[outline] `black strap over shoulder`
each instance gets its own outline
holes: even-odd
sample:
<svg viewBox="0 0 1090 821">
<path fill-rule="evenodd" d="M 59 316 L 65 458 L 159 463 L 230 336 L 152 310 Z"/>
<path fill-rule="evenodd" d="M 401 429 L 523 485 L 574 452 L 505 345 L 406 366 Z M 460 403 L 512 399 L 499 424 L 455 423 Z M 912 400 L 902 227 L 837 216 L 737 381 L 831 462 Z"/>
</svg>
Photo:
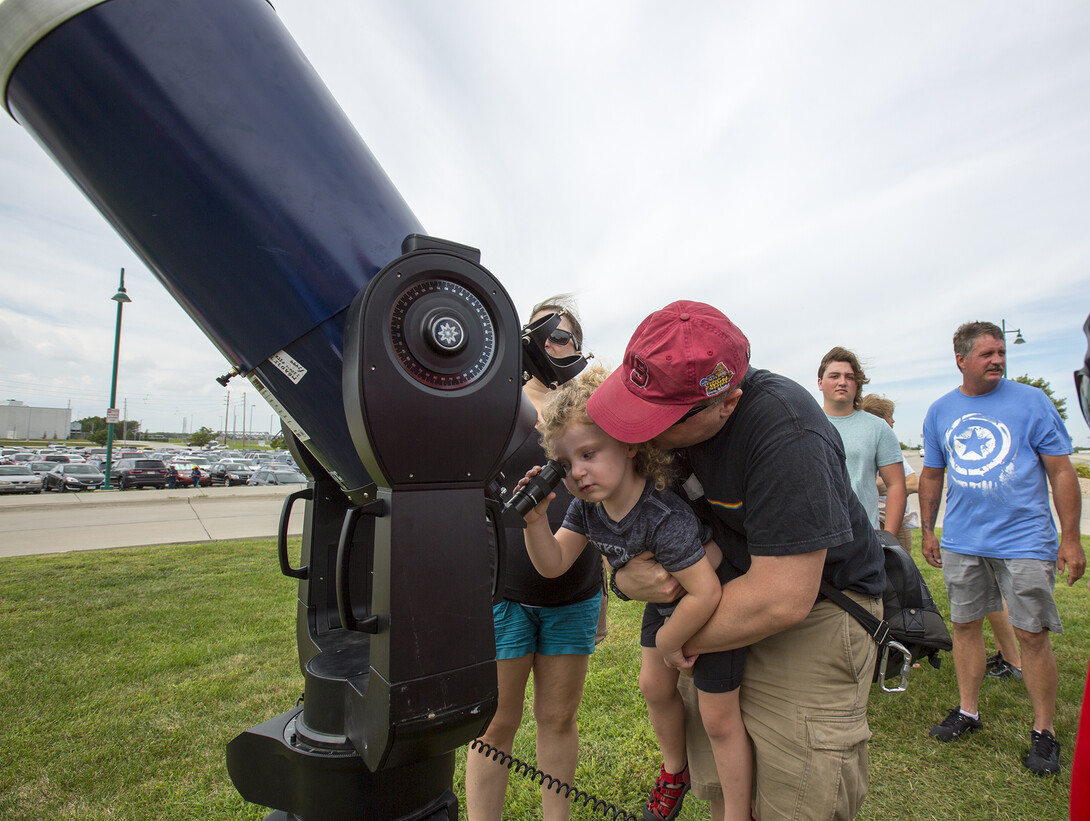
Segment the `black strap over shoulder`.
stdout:
<svg viewBox="0 0 1090 821">
<path fill-rule="evenodd" d="M 884 619 L 879 619 L 841 591 L 837 589 L 827 582 L 822 581 L 818 591 L 826 598 L 835 603 L 855 618 L 881 647 L 887 645 L 890 640 L 890 626 Z"/>
</svg>

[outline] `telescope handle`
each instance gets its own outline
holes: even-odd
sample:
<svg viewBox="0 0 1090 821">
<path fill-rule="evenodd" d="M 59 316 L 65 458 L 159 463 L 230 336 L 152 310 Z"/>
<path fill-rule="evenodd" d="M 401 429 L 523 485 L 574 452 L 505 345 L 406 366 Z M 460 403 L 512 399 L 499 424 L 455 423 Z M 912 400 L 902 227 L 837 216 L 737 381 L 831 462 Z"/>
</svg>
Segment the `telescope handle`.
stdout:
<svg viewBox="0 0 1090 821">
<path fill-rule="evenodd" d="M 504 506 L 502 502 L 491 497 L 486 497 L 486 516 L 495 550 L 495 568 L 492 591 L 492 602 L 494 606 L 503 600 L 506 584 L 506 533 L 504 521 Z"/>
<path fill-rule="evenodd" d="M 292 493 L 285 498 L 280 517 L 277 536 L 278 557 L 282 574 L 286 576 L 301 579 L 307 579 L 309 566 L 303 566 L 297 569 L 290 566 L 287 547 L 288 525 L 292 506 L 298 499 L 313 500 L 314 496 L 313 489 L 309 487 Z"/>
<path fill-rule="evenodd" d="M 336 587 L 338 612 L 342 629 L 377 634 L 382 628 L 384 620 L 374 613 L 361 620 L 357 620 L 352 611 L 349 583 L 349 565 L 351 550 L 356 524 L 361 516 L 368 515 L 379 517 L 385 515 L 386 506 L 380 498 L 363 505 L 350 508 L 345 515 L 338 544 L 336 563 Z"/>
</svg>

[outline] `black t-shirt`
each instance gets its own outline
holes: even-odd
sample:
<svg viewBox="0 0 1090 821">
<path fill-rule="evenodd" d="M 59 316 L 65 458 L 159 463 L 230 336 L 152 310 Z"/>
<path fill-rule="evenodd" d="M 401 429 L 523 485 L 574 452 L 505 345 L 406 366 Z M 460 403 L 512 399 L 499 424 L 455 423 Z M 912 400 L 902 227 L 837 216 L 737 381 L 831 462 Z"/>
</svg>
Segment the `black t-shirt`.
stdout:
<svg viewBox="0 0 1090 821">
<path fill-rule="evenodd" d="M 827 549 L 823 579 L 839 589 L 848 589 L 878 597 L 886 585 L 881 547 L 862 506 L 851 487 L 841 439 L 815 400 L 799 384 L 769 371 L 749 369 L 738 404 L 717 436 L 688 449 L 689 463 L 720 526 L 715 527 L 717 541 L 729 561 L 741 570 L 747 570 L 750 556 L 794 555 Z"/>
<path fill-rule="evenodd" d="M 601 592 L 603 568 L 599 551 L 589 543 L 568 571 L 557 578 L 547 578 L 538 573 L 533 566 L 526 549 L 523 528 L 506 528 L 507 557 L 504 599 L 531 606 L 559 606 L 585 601 L 597 592 Z M 539 443 L 539 436 L 534 432 L 501 468 L 508 491 L 502 498 L 506 502 L 510 497 L 510 492 L 525 473 L 535 465 L 545 465 L 546 457 Z M 553 533 L 560 528 L 572 498 L 562 483 L 555 488 L 556 498 L 549 503 L 548 520 Z"/>
</svg>

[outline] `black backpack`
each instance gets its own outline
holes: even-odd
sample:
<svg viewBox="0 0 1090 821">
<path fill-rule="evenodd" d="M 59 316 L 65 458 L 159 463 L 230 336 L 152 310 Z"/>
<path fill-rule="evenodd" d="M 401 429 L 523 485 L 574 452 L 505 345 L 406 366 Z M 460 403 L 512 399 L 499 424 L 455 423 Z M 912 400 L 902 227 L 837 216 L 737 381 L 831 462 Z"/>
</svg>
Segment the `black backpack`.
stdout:
<svg viewBox="0 0 1090 821">
<path fill-rule="evenodd" d="M 873 681 L 879 681 L 884 692 L 903 692 L 907 687 L 909 675 L 914 663 L 925 657 L 936 670 L 940 665 L 939 650 L 952 651 L 952 641 L 944 621 L 916 564 L 892 534 L 879 530 L 877 534 L 883 550 L 887 584 L 883 593 L 884 617 L 881 621 L 827 582 L 821 582 L 820 593 L 839 605 L 860 622 L 880 646 Z M 887 686 L 886 681 L 900 677 L 898 686 Z"/>
</svg>

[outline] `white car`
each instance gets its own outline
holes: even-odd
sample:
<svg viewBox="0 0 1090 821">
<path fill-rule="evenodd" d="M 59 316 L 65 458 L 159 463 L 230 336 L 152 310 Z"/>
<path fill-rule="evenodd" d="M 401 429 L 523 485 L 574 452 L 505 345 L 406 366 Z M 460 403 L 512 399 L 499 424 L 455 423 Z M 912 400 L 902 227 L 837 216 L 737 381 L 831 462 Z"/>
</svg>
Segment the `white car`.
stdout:
<svg viewBox="0 0 1090 821">
<path fill-rule="evenodd" d="M 0 465 L 0 493 L 38 493 L 42 492 L 43 482 L 41 476 L 32 472 L 27 463 L 16 465 Z"/>
</svg>

